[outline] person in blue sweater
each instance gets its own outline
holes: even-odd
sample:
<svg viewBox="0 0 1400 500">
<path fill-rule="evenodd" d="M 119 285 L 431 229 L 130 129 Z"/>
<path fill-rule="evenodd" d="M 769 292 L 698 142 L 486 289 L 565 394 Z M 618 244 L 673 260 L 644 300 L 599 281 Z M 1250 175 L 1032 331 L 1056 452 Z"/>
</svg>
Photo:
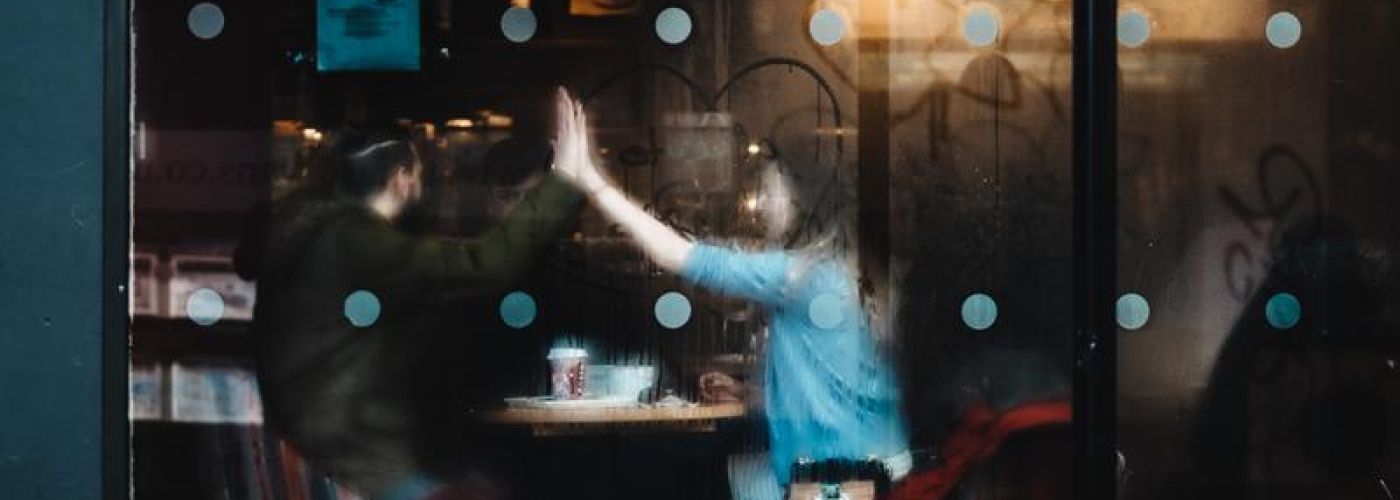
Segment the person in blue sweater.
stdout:
<svg viewBox="0 0 1400 500">
<path fill-rule="evenodd" d="M 904 477 L 911 465 L 907 437 L 894 370 L 872 339 L 869 315 L 857 282 L 853 256 L 830 230 L 794 244 L 793 231 L 801 211 L 790 181 L 775 163 L 763 168 L 761 187 L 753 207 L 765 226 L 767 249 L 749 250 L 690 240 L 657 219 L 611 184 L 598 170 L 592 158 L 585 113 L 562 89 L 556 103 L 556 165 L 579 173 L 579 185 L 602 214 L 625 231 L 653 262 L 696 286 L 758 303 L 768 315 L 769 334 L 764 371 L 764 404 L 769 433 L 772 488 L 756 489 L 777 492 L 790 482 L 791 465 L 800 461 L 845 460 L 882 460 L 893 481 Z"/>
</svg>

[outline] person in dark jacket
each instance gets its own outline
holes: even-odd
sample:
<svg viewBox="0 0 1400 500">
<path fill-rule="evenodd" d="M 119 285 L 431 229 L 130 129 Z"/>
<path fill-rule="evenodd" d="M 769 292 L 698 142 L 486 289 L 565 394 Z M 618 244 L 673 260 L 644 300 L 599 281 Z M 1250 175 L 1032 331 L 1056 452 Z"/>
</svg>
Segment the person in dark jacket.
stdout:
<svg viewBox="0 0 1400 500">
<path fill-rule="evenodd" d="M 436 296 L 468 290 L 489 291 L 509 283 L 565 226 L 582 202 L 572 172 L 555 170 L 530 191 L 501 223 L 471 240 L 409 235 L 395 228 L 397 218 L 422 195 L 422 166 L 410 142 L 386 139 L 354 148 L 341 164 L 335 194 L 307 192 L 291 195 L 273 209 L 256 264 L 258 295 L 253 326 L 266 425 L 293 445 L 313 467 L 372 499 L 427 498 L 469 498 L 488 489 L 446 485 L 422 473 L 418 447 L 425 440 L 414 400 L 418 354 L 432 348 L 433 319 L 422 307 Z"/>
</svg>

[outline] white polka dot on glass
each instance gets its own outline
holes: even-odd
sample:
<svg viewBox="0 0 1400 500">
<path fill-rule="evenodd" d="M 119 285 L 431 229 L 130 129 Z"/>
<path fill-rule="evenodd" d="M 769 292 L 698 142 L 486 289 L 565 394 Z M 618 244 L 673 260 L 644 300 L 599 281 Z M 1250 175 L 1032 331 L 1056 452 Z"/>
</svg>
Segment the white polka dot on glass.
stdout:
<svg viewBox="0 0 1400 500">
<path fill-rule="evenodd" d="M 831 46 L 841 41 L 845 35 L 846 27 L 845 21 L 841 15 L 832 9 L 821 9 L 814 14 L 809 23 L 809 34 L 816 43 L 823 46 Z"/>
<path fill-rule="evenodd" d="M 964 322 L 969 328 L 978 331 L 988 330 L 996 322 L 999 313 L 997 304 L 989 295 L 982 293 L 976 293 L 967 297 L 964 301 L 961 308 L 961 315 Z"/>
<path fill-rule="evenodd" d="M 381 305 L 377 296 L 372 292 L 365 290 L 358 290 L 348 295 L 344 302 L 343 314 L 354 327 L 363 328 L 372 326 L 381 315 Z"/>
<path fill-rule="evenodd" d="M 828 330 L 836 328 L 843 322 L 845 315 L 842 309 L 842 301 L 838 296 L 828 293 L 820 293 L 809 302 L 808 313 L 810 321 L 819 328 Z"/>
<path fill-rule="evenodd" d="M 1116 304 L 1116 319 L 1119 326 L 1126 330 L 1138 330 L 1146 325 L 1150 317 L 1150 306 L 1146 298 L 1137 293 L 1126 293 L 1119 298 Z"/>
<path fill-rule="evenodd" d="M 187 317 L 196 324 L 203 326 L 211 326 L 220 320 L 224 313 L 225 305 L 220 293 L 208 288 L 200 288 L 191 293 L 186 300 L 185 306 Z"/>
<path fill-rule="evenodd" d="M 1129 48 L 1138 48 L 1147 42 L 1151 34 L 1151 25 L 1150 20 L 1144 12 L 1134 9 L 1129 9 L 1120 14 L 1117 25 L 1117 36 L 1120 44 Z"/>
<path fill-rule="evenodd" d="M 522 7 L 511 7 L 502 14 L 500 25 L 502 33 L 508 41 L 519 43 L 523 43 L 533 38 L 537 29 L 537 18 L 530 9 Z"/>
<path fill-rule="evenodd" d="M 977 5 L 968 10 L 963 21 L 963 34 L 968 43 L 975 47 L 986 47 L 995 43 L 998 39 L 1000 28 L 998 15 L 994 8 L 988 5 Z"/>
<path fill-rule="evenodd" d="M 1284 49 L 1292 47 L 1298 43 L 1301 37 L 1302 28 L 1300 20 L 1293 14 L 1287 11 L 1273 14 L 1267 21 L 1265 29 L 1266 37 L 1270 44 L 1277 48 Z"/>
<path fill-rule="evenodd" d="M 530 294 L 522 291 L 515 291 L 505 296 L 500 303 L 499 310 L 500 317 L 505 324 L 516 329 L 522 329 L 527 327 L 535 321 L 538 311 L 536 302 Z"/>
<path fill-rule="evenodd" d="M 690 37 L 693 27 L 692 20 L 689 13 L 678 7 L 668 7 L 658 14 L 655 21 L 655 31 L 658 38 L 665 43 L 671 45 L 676 45 L 685 41 Z"/>
<path fill-rule="evenodd" d="M 203 2 L 197 4 L 191 8 L 186 17 L 187 26 L 192 35 L 203 40 L 213 39 L 221 34 L 225 26 L 225 19 L 222 9 L 213 3 Z"/>
<path fill-rule="evenodd" d="M 658 298 L 654 307 L 654 315 L 659 324 L 668 329 L 678 329 L 688 323 L 692 313 L 692 308 L 690 302 L 684 295 L 677 292 L 667 292 Z"/>
<path fill-rule="evenodd" d="M 1277 330 L 1289 330 L 1298 325 L 1301 320 L 1303 313 L 1302 304 L 1295 295 L 1285 292 L 1273 294 L 1265 305 L 1265 319 L 1270 326 Z"/>
</svg>

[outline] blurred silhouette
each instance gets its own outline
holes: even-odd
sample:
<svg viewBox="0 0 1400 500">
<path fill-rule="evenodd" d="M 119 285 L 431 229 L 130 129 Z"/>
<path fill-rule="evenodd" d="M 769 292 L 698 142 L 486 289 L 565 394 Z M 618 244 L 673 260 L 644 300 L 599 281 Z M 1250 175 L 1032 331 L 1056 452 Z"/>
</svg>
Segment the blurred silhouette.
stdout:
<svg viewBox="0 0 1400 500">
<path fill-rule="evenodd" d="M 396 226 L 405 212 L 422 198 L 424 168 L 412 144 L 396 136 L 372 135 L 337 148 L 349 153 L 337 163 L 334 189 L 317 186 L 288 196 L 273 207 L 263 241 L 248 241 L 242 272 L 257 279 L 258 294 L 253 327 L 261 389 L 269 428 L 290 442 L 313 466 L 370 498 L 417 498 L 440 491 L 456 498 L 491 497 L 500 493 L 477 475 L 450 488 L 423 470 L 430 447 L 442 440 L 442 409 L 443 387 L 432 384 L 439 367 L 430 354 L 442 349 L 442 326 L 424 308 L 442 295 L 466 290 L 485 292 L 509 284 L 562 229 L 582 199 L 566 171 L 542 180 L 500 223 L 473 240 L 409 235 Z M 469 325 L 451 334 L 471 335 Z"/>
<path fill-rule="evenodd" d="M 1217 356 L 1209 382 L 1196 408 L 1192 449 L 1198 485 L 1190 497 L 1208 499 L 1260 498 L 1280 489 L 1308 485 L 1325 487 L 1332 498 L 1348 498 L 1339 485 L 1364 483 L 1369 490 L 1357 498 L 1385 498 L 1375 480 L 1390 428 L 1384 400 L 1374 384 L 1338 373 L 1335 367 L 1358 355 L 1367 355 L 1387 331 L 1382 319 L 1381 271 L 1363 253 L 1357 237 L 1338 216 L 1320 216 L 1295 223 L 1285 231 L 1272 251 L 1270 272 L 1244 308 Z M 1274 296 L 1283 292 L 1295 296 L 1302 310 L 1293 311 Z"/>
</svg>

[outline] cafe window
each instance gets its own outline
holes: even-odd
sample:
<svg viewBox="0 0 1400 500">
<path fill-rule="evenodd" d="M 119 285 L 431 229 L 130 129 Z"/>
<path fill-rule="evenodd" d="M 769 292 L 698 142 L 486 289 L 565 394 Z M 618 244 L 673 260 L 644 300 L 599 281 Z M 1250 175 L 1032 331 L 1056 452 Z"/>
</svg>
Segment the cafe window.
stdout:
<svg viewBox="0 0 1400 500">
<path fill-rule="evenodd" d="M 140 499 L 695 498 L 1070 499 L 1089 477 L 1123 499 L 1244 497 L 1394 499 L 1400 411 L 1395 205 L 1400 139 L 1395 93 L 1400 3 L 1121 1 L 1114 10 L 1087 0 L 1014 1 L 816 0 L 294 0 L 279 2 L 131 0 L 130 496 Z"/>
</svg>

